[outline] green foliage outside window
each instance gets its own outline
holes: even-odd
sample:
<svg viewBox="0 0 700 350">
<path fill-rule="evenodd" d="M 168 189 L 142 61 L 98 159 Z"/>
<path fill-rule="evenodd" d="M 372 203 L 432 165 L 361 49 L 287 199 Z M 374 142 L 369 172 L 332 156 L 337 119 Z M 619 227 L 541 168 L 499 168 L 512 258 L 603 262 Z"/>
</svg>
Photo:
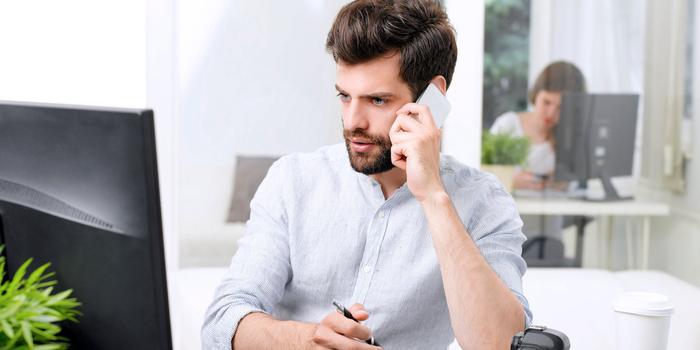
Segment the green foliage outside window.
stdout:
<svg viewBox="0 0 700 350">
<path fill-rule="evenodd" d="M 527 101 L 529 53 L 530 0 L 485 0 L 484 76 L 483 95 L 483 125 L 488 128 L 497 116 L 508 111 L 522 111 L 527 109 Z"/>
</svg>

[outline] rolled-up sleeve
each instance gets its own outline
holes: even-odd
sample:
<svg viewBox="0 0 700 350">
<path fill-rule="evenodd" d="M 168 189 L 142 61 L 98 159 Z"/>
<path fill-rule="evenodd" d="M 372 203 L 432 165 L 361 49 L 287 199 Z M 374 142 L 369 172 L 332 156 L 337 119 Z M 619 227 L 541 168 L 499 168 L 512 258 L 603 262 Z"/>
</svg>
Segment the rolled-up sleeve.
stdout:
<svg viewBox="0 0 700 350">
<path fill-rule="evenodd" d="M 523 293 L 522 284 L 522 278 L 526 270 L 526 264 L 521 256 L 522 246 L 526 238 L 522 231 L 522 223 L 514 200 L 497 181 L 493 178 L 485 189 L 474 207 L 468 227 L 470 233 L 485 259 L 494 271 L 519 300 L 523 306 L 525 327 L 529 327 L 532 320 L 532 315 L 528 302 Z"/>
<path fill-rule="evenodd" d="M 238 242 L 238 249 L 227 272 L 215 293 L 213 301 L 207 310 L 201 332 L 202 346 L 203 350 L 218 349 L 232 349 L 231 341 L 241 319 L 252 312 L 274 313 L 274 307 L 280 300 L 284 292 L 284 287 L 291 275 L 287 222 L 287 216 L 284 204 L 284 179 L 281 168 L 284 160 L 278 160 L 270 169 L 251 202 L 251 215 L 246 227 L 246 233 Z"/>
</svg>

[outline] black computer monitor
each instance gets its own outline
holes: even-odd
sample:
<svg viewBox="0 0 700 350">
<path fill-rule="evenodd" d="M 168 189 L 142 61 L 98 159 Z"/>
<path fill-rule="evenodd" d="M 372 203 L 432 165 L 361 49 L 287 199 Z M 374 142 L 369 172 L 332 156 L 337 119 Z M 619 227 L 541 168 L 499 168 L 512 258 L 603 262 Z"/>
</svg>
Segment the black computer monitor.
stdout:
<svg viewBox="0 0 700 350">
<path fill-rule="evenodd" d="M 637 115 L 639 96 L 635 94 L 600 94 L 566 93 L 562 96 L 560 119 L 555 129 L 555 150 L 556 156 L 555 179 L 562 181 L 577 181 L 584 189 L 588 179 L 600 178 L 605 194 L 602 200 L 613 200 L 628 199 L 632 197 L 621 197 L 609 179 L 616 176 L 628 176 L 632 174 L 637 120 Z"/>
<path fill-rule="evenodd" d="M 79 323 L 64 322 L 62 335 L 68 338 L 71 349 L 172 349 L 169 320 L 153 119 L 153 111 L 0 102 L 0 243 L 4 244 L 8 270 L 12 274 L 27 258 L 34 257 L 34 267 L 49 261 L 58 283 L 55 290 L 73 289 L 75 297 L 81 302 Z"/>
</svg>

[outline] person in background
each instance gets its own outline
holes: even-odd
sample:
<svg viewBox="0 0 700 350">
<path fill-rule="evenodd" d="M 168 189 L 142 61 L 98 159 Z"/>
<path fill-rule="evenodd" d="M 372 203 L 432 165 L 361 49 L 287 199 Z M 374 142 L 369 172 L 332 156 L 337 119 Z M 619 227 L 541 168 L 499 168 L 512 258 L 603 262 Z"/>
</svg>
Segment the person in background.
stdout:
<svg viewBox="0 0 700 350">
<path fill-rule="evenodd" d="M 555 164 L 554 139 L 553 131 L 559 119 L 562 92 L 586 92 L 585 78 L 579 69 L 571 63 L 563 61 L 558 61 L 550 64 L 540 73 L 528 94 L 529 101 L 533 107 L 531 111 L 516 112 L 512 111 L 507 112 L 497 117 L 490 129 L 490 133 L 509 133 L 514 136 L 525 137 L 530 141 L 530 149 L 526 164 L 515 175 L 513 189 L 541 190 L 552 184 Z"/>
<path fill-rule="evenodd" d="M 529 111 L 517 112 L 509 111 L 496 118 L 490 129 L 490 133 L 509 133 L 514 136 L 525 137 L 531 142 L 526 164 L 515 173 L 513 185 L 514 190 L 542 191 L 546 188 L 557 190 L 565 190 L 567 183 L 554 183 L 555 157 L 555 149 L 554 128 L 559 121 L 562 92 L 586 92 L 586 83 L 583 74 L 574 64 L 562 60 L 548 64 L 538 76 L 528 93 L 528 99 L 533 108 Z M 565 220 L 564 216 L 523 215 L 523 232 L 528 239 L 523 248 L 523 255 L 529 266 L 568 266 L 564 254 L 562 227 L 568 226 L 570 220 Z"/>
</svg>

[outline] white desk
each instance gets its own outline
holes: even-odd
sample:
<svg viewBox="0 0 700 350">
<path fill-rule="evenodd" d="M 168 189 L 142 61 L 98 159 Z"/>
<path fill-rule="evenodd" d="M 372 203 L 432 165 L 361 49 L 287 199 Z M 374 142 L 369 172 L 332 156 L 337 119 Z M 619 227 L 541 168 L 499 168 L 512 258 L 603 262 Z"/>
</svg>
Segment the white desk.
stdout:
<svg viewBox="0 0 700 350">
<path fill-rule="evenodd" d="M 520 214 L 525 215 L 557 215 L 592 216 L 606 219 L 607 227 L 603 228 L 607 237 L 608 263 L 610 259 L 610 248 L 613 217 L 636 217 L 641 219 L 642 227 L 642 254 L 640 268 L 648 270 L 648 264 L 650 233 L 650 221 L 652 216 L 667 216 L 670 212 L 670 206 L 663 202 L 646 199 L 640 199 L 612 202 L 596 202 L 580 200 L 557 198 L 534 198 L 514 197 Z M 628 221 L 627 227 L 628 265 L 632 267 L 631 254 L 632 250 L 631 235 Z M 600 229 L 603 226 L 599 219 Z"/>
</svg>

